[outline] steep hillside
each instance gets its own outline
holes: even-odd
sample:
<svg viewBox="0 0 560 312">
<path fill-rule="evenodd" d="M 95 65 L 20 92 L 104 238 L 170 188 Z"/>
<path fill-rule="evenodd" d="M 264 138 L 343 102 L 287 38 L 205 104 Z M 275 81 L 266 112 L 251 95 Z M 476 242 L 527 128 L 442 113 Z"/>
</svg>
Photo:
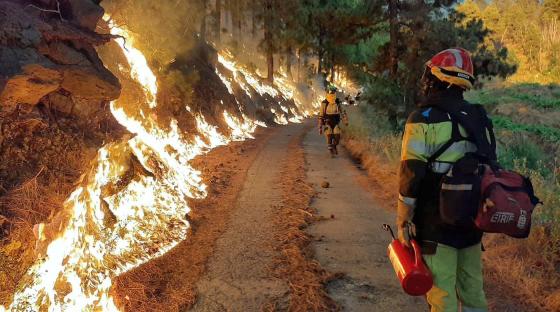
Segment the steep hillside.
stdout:
<svg viewBox="0 0 560 312">
<path fill-rule="evenodd" d="M 91 1 L 0 1 L 1 39 L 0 49 L 2 56 L 0 94 L 2 109 L 2 191 L 0 199 L 0 215 L 3 237 L 0 251 L 0 303 L 17 310 L 32 306 L 57 306 L 67 310 L 100 307 L 111 309 L 114 305 L 108 293 L 112 278 L 167 251 L 188 234 L 190 208 L 185 199 L 206 197 L 206 187 L 200 178 L 200 172 L 189 164 L 191 160 L 217 146 L 249 138 L 256 127 L 296 121 L 313 110 L 312 100 L 294 86 L 281 79 L 274 85 L 265 83 L 258 75 L 236 64 L 228 53 L 220 54 L 206 42 L 195 39 L 196 44 L 163 67 L 149 63 L 135 44 L 143 39 L 106 17 L 102 22 L 103 9 Z M 75 283 L 86 278 L 88 283 Z"/>
</svg>

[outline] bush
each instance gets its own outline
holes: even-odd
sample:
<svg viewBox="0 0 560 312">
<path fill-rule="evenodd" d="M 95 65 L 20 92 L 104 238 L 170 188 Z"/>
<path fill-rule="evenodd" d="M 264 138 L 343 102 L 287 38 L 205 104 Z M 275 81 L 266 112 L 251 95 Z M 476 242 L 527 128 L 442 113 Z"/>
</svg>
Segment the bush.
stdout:
<svg viewBox="0 0 560 312">
<path fill-rule="evenodd" d="M 522 84 L 516 84 L 498 88 L 474 90 L 466 93 L 466 97 L 469 101 L 487 106 L 491 108 L 497 104 L 518 103 L 523 103 L 529 106 L 542 110 L 556 110 L 560 109 L 560 86 L 553 84 L 543 85 L 535 84 L 526 83 Z"/>
<path fill-rule="evenodd" d="M 543 175 L 549 174 L 550 170 L 543 165 L 549 162 L 549 156 L 545 154 L 542 148 L 531 140 L 525 135 L 518 133 L 511 133 L 507 136 L 503 135 L 505 133 L 498 133 L 498 135 L 501 140 L 498 149 L 499 160 L 500 164 L 506 168 L 513 169 L 518 161 L 522 160 L 524 163 L 526 168 L 532 170 L 537 171 Z"/>
<path fill-rule="evenodd" d="M 544 125 L 534 124 L 529 124 L 517 123 L 513 121 L 508 117 L 502 116 L 492 116 L 492 120 L 494 124 L 495 128 L 508 130 L 514 132 L 524 132 L 531 133 L 537 135 L 539 139 L 555 144 L 560 144 L 560 129 Z"/>
<path fill-rule="evenodd" d="M 400 159 L 401 141 L 401 135 L 393 129 L 392 125 L 388 122 L 388 118 L 387 114 L 382 112 L 370 105 L 363 105 L 365 106 L 353 107 L 348 110 L 350 124 L 345 130 L 345 136 L 352 138 L 367 144 L 370 151 L 378 156 L 382 156 L 386 160 L 391 163 L 396 162 Z"/>
<path fill-rule="evenodd" d="M 384 122 L 388 125 L 393 127 L 397 126 L 396 121 L 396 117 L 399 113 L 403 113 L 405 109 L 405 105 L 404 100 L 405 96 L 400 87 L 394 81 L 380 77 L 368 76 L 365 80 L 364 87 L 363 100 L 378 111 L 374 112 L 369 112 L 371 116 L 378 115 L 378 112 L 385 112 L 385 120 L 390 120 L 392 124 Z"/>
<path fill-rule="evenodd" d="M 537 194 L 545 204 L 537 209 L 535 215 L 535 224 L 545 224 L 554 233 L 550 240 L 557 240 L 560 235 L 560 182 L 560 164 L 553 154 L 548 153 L 534 140 L 530 136 L 518 131 L 523 130 L 534 130 L 532 125 L 523 125 L 521 130 L 520 126 L 507 123 L 505 128 L 496 134 L 499 140 L 498 153 L 500 164 L 506 168 L 518 171 L 523 174 L 531 177 Z M 388 115 L 372 105 L 366 105 L 356 107 L 351 107 L 348 111 L 350 122 L 344 133 L 346 137 L 360 142 L 367 147 L 367 152 L 388 163 L 390 168 L 394 168 L 395 174 L 400 157 L 402 132 L 394 130 L 388 119 Z M 504 120 L 500 115 L 497 120 Z M 497 128 L 501 128 L 500 121 Z"/>
</svg>

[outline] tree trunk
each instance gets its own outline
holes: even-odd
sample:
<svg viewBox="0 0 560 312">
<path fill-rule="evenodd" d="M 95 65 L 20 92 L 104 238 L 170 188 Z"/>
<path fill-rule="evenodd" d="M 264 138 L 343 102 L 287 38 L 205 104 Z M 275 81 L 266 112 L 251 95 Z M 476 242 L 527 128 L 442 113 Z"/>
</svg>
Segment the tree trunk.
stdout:
<svg viewBox="0 0 560 312">
<path fill-rule="evenodd" d="M 206 31 L 207 13 L 206 11 L 207 7 L 207 1 L 203 1 L 202 6 L 202 12 L 203 14 L 200 27 L 200 36 L 203 41 L 207 40 L 206 39 Z"/>
<path fill-rule="evenodd" d="M 286 61 L 286 72 L 289 79 L 290 77 L 290 80 L 293 80 L 292 69 L 292 61 L 293 49 L 290 45 L 287 50 Z"/>
<path fill-rule="evenodd" d="M 244 15 L 243 12 L 242 0 L 237 0 L 236 2 L 237 22 L 235 26 L 237 27 L 238 36 L 241 41 L 242 38 L 242 24 L 244 19 L 243 16 Z"/>
<path fill-rule="evenodd" d="M 317 70 L 317 74 L 320 74 L 322 71 L 322 61 L 323 51 L 320 49 L 318 52 L 318 59 Z"/>
<path fill-rule="evenodd" d="M 251 20 L 252 28 L 252 37 L 255 38 L 257 33 L 257 10 L 258 6 L 257 4 L 257 0 L 253 0 L 252 3 L 252 22 Z"/>
<path fill-rule="evenodd" d="M 267 57 L 268 73 L 267 80 L 269 83 L 273 83 L 274 81 L 274 60 L 272 51 L 267 53 Z"/>
<path fill-rule="evenodd" d="M 225 0 L 226 11 L 225 15 L 225 19 L 224 23 L 226 28 L 230 32 L 232 31 L 231 27 L 232 13 L 232 0 Z"/>
<path fill-rule="evenodd" d="M 324 31 L 322 28 L 319 30 L 318 43 L 318 63 L 317 74 L 322 75 L 323 67 L 323 59 L 325 55 L 324 42 Z"/>
<path fill-rule="evenodd" d="M 220 44 L 221 36 L 221 26 L 222 6 L 222 0 L 216 0 L 215 13 L 215 30 L 216 42 Z"/>
<path fill-rule="evenodd" d="M 232 31 L 233 39 L 237 42 L 239 42 L 240 35 L 241 35 L 240 31 L 238 27 L 238 23 L 239 25 L 241 20 L 239 7 L 240 7 L 240 0 L 231 0 L 232 5 L 231 9 L 232 23 Z"/>
<path fill-rule="evenodd" d="M 390 44 L 389 48 L 390 66 L 390 73 L 392 78 L 396 78 L 398 70 L 398 13 L 397 0 L 388 0 L 389 4 L 389 13 L 390 35 Z"/>
<path fill-rule="evenodd" d="M 266 56 L 267 62 L 268 74 L 267 78 L 268 82 L 273 83 L 274 79 L 274 60 L 273 53 L 272 30 L 272 23 L 273 11 L 272 13 L 273 5 L 273 0 L 265 0 L 265 9 L 264 32 L 264 37 L 266 48 Z"/>
<path fill-rule="evenodd" d="M 335 81 L 335 55 L 333 52 L 331 56 L 330 73 L 330 81 L 334 83 Z"/>
</svg>

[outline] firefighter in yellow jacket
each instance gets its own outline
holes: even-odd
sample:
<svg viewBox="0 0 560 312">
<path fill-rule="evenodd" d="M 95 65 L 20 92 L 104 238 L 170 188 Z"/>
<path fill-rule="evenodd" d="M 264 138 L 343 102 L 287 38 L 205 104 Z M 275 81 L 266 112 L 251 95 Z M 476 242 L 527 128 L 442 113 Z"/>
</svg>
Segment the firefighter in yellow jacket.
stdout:
<svg viewBox="0 0 560 312">
<path fill-rule="evenodd" d="M 327 141 L 328 148 L 332 156 L 337 155 L 338 154 L 337 147 L 340 141 L 341 131 L 339 124 L 343 120 L 347 126 L 348 122 L 346 113 L 341 106 L 341 101 L 336 97 L 337 88 L 331 85 L 332 86 L 327 87 L 327 92 L 326 99 L 322 101 L 321 108 L 319 115 L 319 132 L 324 133 Z"/>
<path fill-rule="evenodd" d="M 463 105 L 472 105 L 463 100 L 463 92 L 471 88 L 474 82 L 473 65 L 468 51 L 460 48 L 455 48 L 440 52 L 427 62 L 423 80 L 425 99 L 417 110 L 411 113 L 406 124 L 402 147 L 401 163 L 399 173 L 399 197 L 397 213 L 397 223 L 399 238 L 403 244 L 409 245 L 409 230 L 414 233 L 422 248 L 424 259 L 434 278 L 434 285 L 427 295 L 427 300 L 432 312 L 487 312 L 487 303 L 483 289 L 481 232 L 474 227 L 458 228 L 444 224 L 439 213 L 439 183 L 443 175 L 448 173 L 455 162 L 462 158 L 467 152 L 474 152 L 478 149 L 468 138 L 465 128 L 453 122 L 446 110 Z M 452 133 L 461 132 L 459 140 L 452 140 Z"/>
</svg>

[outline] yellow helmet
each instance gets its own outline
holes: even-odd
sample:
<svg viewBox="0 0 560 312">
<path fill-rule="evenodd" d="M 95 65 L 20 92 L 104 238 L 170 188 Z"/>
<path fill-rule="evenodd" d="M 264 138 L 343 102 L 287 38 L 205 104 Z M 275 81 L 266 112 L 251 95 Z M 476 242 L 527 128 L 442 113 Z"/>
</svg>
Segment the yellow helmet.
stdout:
<svg viewBox="0 0 560 312">
<path fill-rule="evenodd" d="M 327 93 L 326 98 L 327 101 L 332 104 L 336 102 L 336 94 L 334 93 Z"/>
</svg>

